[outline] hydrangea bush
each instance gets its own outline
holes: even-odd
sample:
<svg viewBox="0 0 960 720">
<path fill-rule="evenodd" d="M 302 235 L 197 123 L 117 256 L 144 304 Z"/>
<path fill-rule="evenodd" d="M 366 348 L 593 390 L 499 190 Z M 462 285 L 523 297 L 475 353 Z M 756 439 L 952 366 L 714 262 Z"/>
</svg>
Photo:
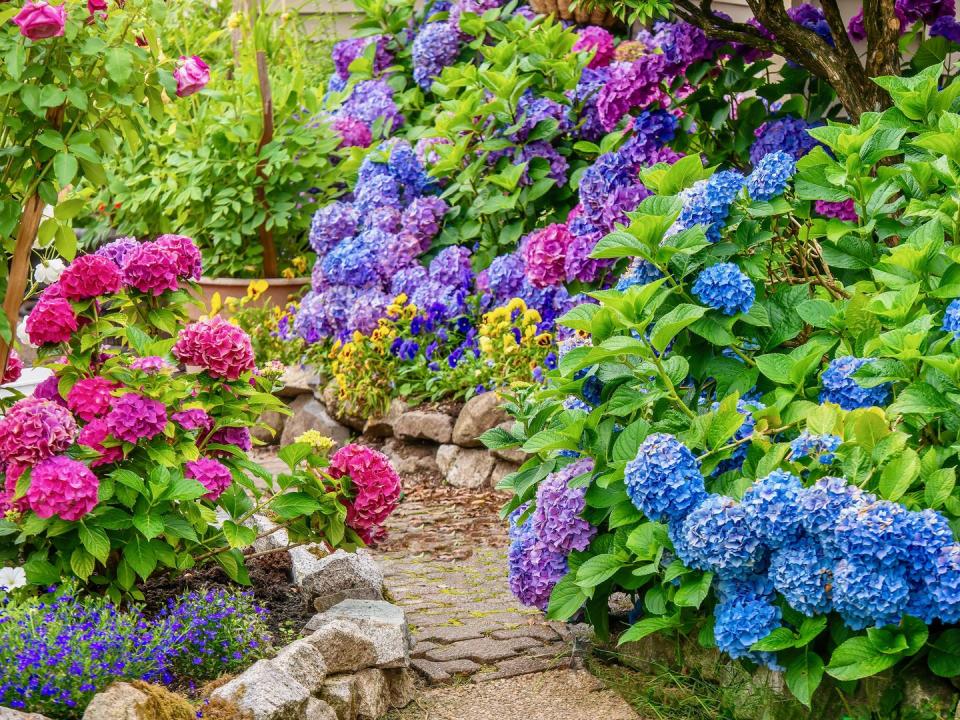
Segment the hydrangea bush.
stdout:
<svg viewBox="0 0 960 720">
<path fill-rule="evenodd" d="M 558 368 L 540 391 L 518 395 L 509 407 L 520 422 L 515 431 L 493 430 L 484 437 L 491 447 L 519 446 L 536 456 L 502 484 L 515 495 L 505 509 L 511 516 L 510 584 L 523 602 L 545 608 L 552 619 L 569 619 L 582 611 L 603 637 L 609 632 L 608 597 L 616 591 L 629 593 L 637 603 L 620 643 L 658 632 L 694 633 L 701 643 L 746 662 L 784 672 L 786 686 L 808 706 L 823 680 L 845 685 L 905 662 L 923 661 L 937 675 L 952 677 L 960 673 L 960 560 L 955 397 L 960 387 L 956 189 L 960 156 L 956 145 L 958 80 L 939 85 L 941 69 L 935 66 L 912 78 L 879 78 L 896 105 L 884 113 L 865 113 L 857 126 L 834 123 L 810 130 L 799 158 L 779 150 L 760 156 L 751 173 L 702 167 L 696 157 L 642 171 L 640 177 L 656 194 L 643 200 L 628 226 L 602 237 L 591 255 L 599 259 L 631 258 L 636 280 L 590 294 L 598 303 L 579 305 L 563 317 Z M 843 204 L 848 212 L 823 212 L 823 203 Z M 579 544 L 557 544 L 556 537 L 578 538 Z"/>
<path fill-rule="evenodd" d="M 125 593 L 139 598 L 136 583 L 157 571 L 180 571 L 213 557 L 235 581 L 248 582 L 242 552 L 259 534 L 248 521 L 256 513 L 268 514 L 289 531 L 292 543 L 311 541 L 352 547 L 373 536 L 371 521 L 355 522 L 352 508 L 365 500 L 369 484 L 397 482 L 388 465 L 353 477 L 351 464 L 326 472 L 326 459 L 307 445 L 291 445 L 282 451 L 291 471 L 276 478 L 246 456 L 252 445 L 250 430 L 265 411 L 284 407 L 271 393 L 278 374 L 272 367 L 257 369 L 249 336 L 239 327 L 217 316 L 188 323 L 185 312 L 192 283 L 201 273 L 199 250 L 188 237 L 164 235 L 152 241 L 118 240 L 92 254 L 78 257 L 45 289 L 26 320 L 25 332 L 52 373 L 30 396 L 14 403 L 0 420 L 0 451 L 5 479 L 0 499 L 0 557 L 23 565 L 32 584 L 50 584 L 70 576 L 106 589 L 115 600 Z M 392 489 L 381 505 L 392 510 L 398 490 Z"/>
</svg>

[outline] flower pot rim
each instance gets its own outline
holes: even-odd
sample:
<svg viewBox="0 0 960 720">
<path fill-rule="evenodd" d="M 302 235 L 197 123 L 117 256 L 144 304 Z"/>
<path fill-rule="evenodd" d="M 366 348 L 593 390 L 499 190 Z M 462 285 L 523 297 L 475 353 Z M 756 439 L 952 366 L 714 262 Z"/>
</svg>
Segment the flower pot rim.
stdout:
<svg viewBox="0 0 960 720">
<path fill-rule="evenodd" d="M 282 277 L 268 278 L 236 278 L 212 276 L 202 276 L 199 281 L 200 284 L 209 285 L 229 286 L 234 285 L 245 285 L 258 280 L 264 280 L 271 285 L 276 286 L 295 286 L 307 284 L 311 281 L 310 277 L 306 277 L 286 278 Z"/>
</svg>

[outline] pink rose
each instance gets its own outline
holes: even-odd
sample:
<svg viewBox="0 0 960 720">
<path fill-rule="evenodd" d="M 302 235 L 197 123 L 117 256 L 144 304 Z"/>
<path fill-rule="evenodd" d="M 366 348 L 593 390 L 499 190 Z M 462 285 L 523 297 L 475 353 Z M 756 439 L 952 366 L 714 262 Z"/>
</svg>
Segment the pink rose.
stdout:
<svg viewBox="0 0 960 720">
<path fill-rule="evenodd" d="M 181 55 L 180 64 L 173 74 L 177 82 L 177 88 L 176 93 L 178 97 L 185 97 L 193 94 L 203 89 L 210 80 L 209 68 L 203 60 L 197 56 L 186 57 Z"/>
<path fill-rule="evenodd" d="M 65 5 L 53 6 L 42 0 L 35 2 L 28 0 L 19 13 L 13 18 L 13 22 L 20 28 L 21 35 L 31 40 L 39 40 L 63 35 L 66 19 L 66 10 Z"/>
<path fill-rule="evenodd" d="M 88 12 L 93 15 L 99 11 L 105 15 L 108 8 L 107 0 L 88 0 L 87 3 Z"/>
</svg>

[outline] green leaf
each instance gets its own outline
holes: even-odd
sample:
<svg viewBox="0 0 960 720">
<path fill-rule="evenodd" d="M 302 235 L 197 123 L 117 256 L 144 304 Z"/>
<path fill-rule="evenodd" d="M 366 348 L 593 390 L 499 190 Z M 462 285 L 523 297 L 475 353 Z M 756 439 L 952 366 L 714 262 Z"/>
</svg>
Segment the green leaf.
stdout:
<svg viewBox="0 0 960 720">
<path fill-rule="evenodd" d="M 637 641 L 656 632 L 679 627 L 680 621 L 678 614 L 666 617 L 650 617 L 644 618 L 635 623 L 622 634 L 618 639 L 617 645 L 619 646 L 628 642 Z"/>
<path fill-rule="evenodd" d="M 633 459 L 636 455 L 640 445 L 649 432 L 650 426 L 646 420 L 639 419 L 627 426 L 624 430 L 619 433 L 613 447 L 612 458 L 614 462 L 625 462 Z"/>
<path fill-rule="evenodd" d="M 95 560 L 93 555 L 88 552 L 82 547 L 78 546 L 73 551 L 70 558 L 70 566 L 74 573 L 82 580 L 86 580 L 93 572 L 95 565 Z"/>
<path fill-rule="evenodd" d="M 922 382 L 915 382 L 901 391 L 897 398 L 887 409 L 888 416 L 894 416 L 900 414 L 917 414 L 931 417 L 939 414 L 954 411 L 954 407 L 945 394 L 937 390 L 929 384 Z"/>
<path fill-rule="evenodd" d="M 777 384 L 792 386 L 793 384 L 790 378 L 790 372 L 793 366 L 793 362 L 788 356 L 778 353 L 773 354 L 759 355 L 754 358 L 758 368 L 762 374 Z"/>
<path fill-rule="evenodd" d="M 573 573 L 569 573 L 557 583 L 554 587 L 549 600 L 547 615 L 548 619 L 564 622 L 568 620 L 576 614 L 587 600 L 587 596 L 584 592 L 576 583 Z"/>
<path fill-rule="evenodd" d="M 592 588 L 602 583 L 614 575 L 624 566 L 624 562 L 615 554 L 601 554 L 590 558 L 579 567 L 576 577 L 576 585 L 585 588 Z"/>
<path fill-rule="evenodd" d="M 291 471 L 295 469 L 298 464 L 310 455 L 313 451 L 312 446 L 308 443 L 293 443 L 282 448 L 278 453 L 278 457 L 289 467 Z"/>
<path fill-rule="evenodd" d="M 61 188 L 65 188 L 72 182 L 76 175 L 78 170 L 78 160 L 72 155 L 65 152 L 61 152 L 56 155 L 53 160 L 54 173 L 58 183 Z"/>
<path fill-rule="evenodd" d="M 680 607 L 691 607 L 698 608 L 706 598 L 713 578 L 713 574 L 708 572 L 698 577 L 692 574 L 684 576 L 681 580 L 681 584 L 674 597 L 674 604 Z"/>
<path fill-rule="evenodd" d="M 154 549 L 139 534 L 135 534 L 124 547 L 123 553 L 123 557 L 129 565 L 142 580 L 147 580 L 157 566 L 157 558 Z"/>
<path fill-rule="evenodd" d="M 131 74 L 133 66 L 133 60 L 128 50 L 122 47 L 112 48 L 107 51 L 104 66 L 107 71 L 108 76 L 115 82 L 119 84 L 125 83 Z"/>
<path fill-rule="evenodd" d="M 39 553 L 34 553 L 23 566 L 27 578 L 31 584 L 38 585 L 54 585 L 59 583 L 61 579 L 60 571 Z"/>
<path fill-rule="evenodd" d="M 195 500 L 201 497 L 208 492 L 207 488 L 195 479 L 179 476 L 175 476 L 172 481 L 168 484 L 163 493 L 163 498 L 172 501 L 186 501 Z"/>
<path fill-rule="evenodd" d="M 907 447 L 901 454 L 894 458 L 887 464 L 882 473 L 879 484 L 879 490 L 882 497 L 888 500 L 895 501 L 901 498 L 909 489 L 915 480 L 919 477 L 921 468 L 919 455 L 913 450 Z"/>
<path fill-rule="evenodd" d="M 960 629 L 948 629 L 939 635 L 937 639 L 929 644 L 928 665 L 933 673 L 941 677 L 951 678 L 960 675 Z"/>
<path fill-rule="evenodd" d="M 229 545 L 234 548 L 243 549 L 253 544 L 257 536 L 257 531 L 253 528 L 240 525 L 230 520 L 226 520 L 223 525 L 223 531 Z"/>
<path fill-rule="evenodd" d="M 152 539 L 162 534 L 164 530 L 164 522 L 161 516 L 147 512 L 139 512 L 134 514 L 133 520 L 133 524 L 143 535 L 147 540 Z"/>
<path fill-rule="evenodd" d="M 240 550 L 234 548 L 228 551 L 219 553 L 214 557 L 224 570 L 230 579 L 242 585 L 250 585 L 250 579 L 245 564 L 244 558 Z"/>
<path fill-rule="evenodd" d="M 518 439 L 513 436 L 513 435 L 503 428 L 495 427 L 484 432 L 478 439 L 483 445 L 489 449 L 499 449 L 512 447 L 516 447 L 519 443 Z"/>
<path fill-rule="evenodd" d="M 81 524 L 78 530 L 78 535 L 82 545 L 91 555 L 101 562 L 105 564 L 109 555 L 111 545 L 108 537 L 105 531 L 100 527 Z"/>
<path fill-rule="evenodd" d="M 799 701 L 809 708 L 813 694 L 821 683 L 824 671 L 823 661 L 817 653 L 806 650 L 802 654 L 787 665 L 784 678 L 788 688 Z"/>
<path fill-rule="evenodd" d="M 316 500 L 305 493 L 301 492 L 285 493 L 277 497 L 270 503 L 269 508 L 281 518 L 288 519 L 311 515 L 321 508 L 320 503 Z"/>
<path fill-rule="evenodd" d="M 955 467 L 937 469 L 924 479 L 924 500 L 926 505 L 933 509 L 938 509 L 946 502 L 953 492 L 956 482 L 956 469 Z"/>
<path fill-rule="evenodd" d="M 678 333 L 683 329 L 691 325 L 699 319 L 706 313 L 706 309 L 700 306 L 689 304 L 681 304 L 671 310 L 658 320 L 651 331 L 651 343 L 656 350 L 662 353 Z"/>
<path fill-rule="evenodd" d="M 842 681 L 856 680 L 875 675 L 895 665 L 899 661 L 899 656 L 885 654 L 875 648 L 869 638 L 861 636 L 850 638 L 835 649 L 826 668 L 826 672 L 833 677 Z"/>
</svg>

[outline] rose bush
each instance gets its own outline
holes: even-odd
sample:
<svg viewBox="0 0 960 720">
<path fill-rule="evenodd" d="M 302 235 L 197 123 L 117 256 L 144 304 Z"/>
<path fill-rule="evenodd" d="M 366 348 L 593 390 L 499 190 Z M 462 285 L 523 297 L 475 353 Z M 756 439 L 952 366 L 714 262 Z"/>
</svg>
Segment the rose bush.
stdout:
<svg viewBox="0 0 960 720">
<path fill-rule="evenodd" d="M 247 333 L 219 317 L 185 321 L 192 281 L 200 276 L 199 253 L 190 238 L 165 235 L 150 243 L 121 239 L 92 255 L 78 256 L 43 293 L 27 319 L 26 330 L 42 361 L 55 373 L 29 396 L 13 404 L 0 421 L 0 455 L 6 477 L 0 499 L 0 559 L 22 563 L 31 584 L 49 584 L 71 576 L 105 590 L 113 597 L 140 595 L 136 582 L 162 570 L 181 571 L 214 557 L 234 581 L 247 582 L 243 552 L 259 535 L 249 521 L 255 513 L 267 514 L 288 531 L 292 543 L 318 542 L 350 548 L 379 536 L 379 527 L 396 503 L 400 482 L 387 463 L 338 463 L 328 474 L 324 457 L 306 445 L 287 446 L 280 455 L 290 463 L 290 472 L 276 478 L 246 456 L 251 447 L 250 430 L 266 410 L 283 410 L 283 403 L 271 394 L 278 373 L 269 367 L 258 371 Z"/>
<path fill-rule="evenodd" d="M 502 484 L 515 494 L 506 509 L 511 518 L 510 583 L 521 600 L 565 620 L 581 611 L 602 637 L 609 633 L 608 597 L 626 591 L 637 603 L 620 643 L 658 632 L 691 634 L 732 657 L 783 671 L 787 687 L 805 704 L 829 702 L 832 694 L 815 689 L 828 680 L 851 692 L 852 683 L 898 665 L 924 663 L 933 674 L 952 678 L 960 669 L 958 621 L 960 492 L 957 488 L 956 399 L 960 385 L 956 192 L 960 157 L 955 139 L 960 81 L 942 82 L 936 65 L 911 79 L 879 78 L 895 100 L 885 113 L 866 113 L 858 125 L 834 124 L 808 131 L 817 144 L 797 161 L 777 151 L 762 157 L 750 174 L 704 167 L 696 157 L 643 171 L 640 178 L 658 194 L 643 201 L 628 226 L 602 238 L 592 253 L 596 258 L 635 258 L 625 282 L 566 314 L 558 368 L 544 390 L 518 398 L 509 406 L 521 423 L 516 431 L 492 430 L 485 437 L 491 447 L 519 446 L 536 456 Z M 824 203 L 844 204 L 843 219 L 822 211 Z M 583 542 L 557 545 L 558 536 Z"/>
</svg>

